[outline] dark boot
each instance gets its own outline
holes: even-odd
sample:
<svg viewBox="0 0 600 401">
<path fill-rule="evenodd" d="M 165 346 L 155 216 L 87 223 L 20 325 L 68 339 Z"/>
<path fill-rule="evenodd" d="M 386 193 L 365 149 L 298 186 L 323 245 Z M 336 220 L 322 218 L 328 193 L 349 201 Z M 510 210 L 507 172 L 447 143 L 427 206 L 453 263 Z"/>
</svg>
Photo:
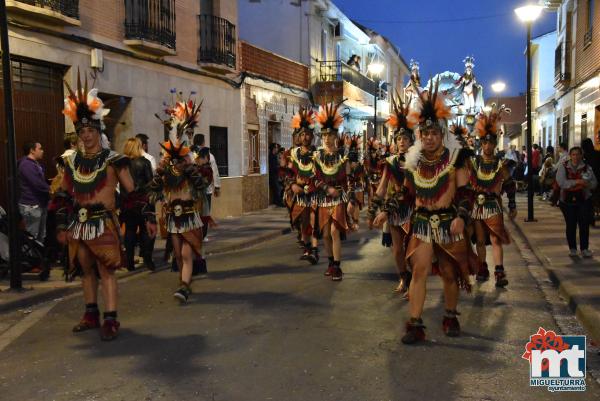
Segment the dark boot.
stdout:
<svg viewBox="0 0 600 401">
<path fill-rule="evenodd" d="M 496 287 L 500 288 L 504 288 L 508 283 L 504 269 L 502 265 L 499 265 L 495 267 L 495 273 Z"/>
<path fill-rule="evenodd" d="M 309 259 L 311 255 L 311 244 L 309 243 L 305 243 L 303 249 L 303 254 L 300 258 L 300 260 L 309 260 Z"/>
<path fill-rule="evenodd" d="M 483 263 L 480 263 L 479 269 L 476 276 L 476 280 L 480 282 L 484 282 L 488 280 L 490 275 L 487 263 L 485 262 L 481 262 Z"/>
<path fill-rule="evenodd" d="M 181 305 L 187 303 L 190 293 L 191 295 L 191 290 L 190 285 L 184 282 L 181 282 L 181 284 L 178 290 L 174 292 L 173 296 L 180 301 Z"/>
<path fill-rule="evenodd" d="M 406 334 L 401 338 L 402 343 L 407 344 L 413 344 L 425 340 L 426 336 L 424 331 L 425 327 L 421 318 L 411 318 L 406 324 Z"/>
<path fill-rule="evenodd" d="M 120 324 L 116 319 L 105 319 L 103 324 L 101 328 L 101 341 L 111 341 L 117 338 L 119 330 Z"/>
<path fill-rule="evenodd" d="M 334 268 L 334 262 L 333 257 L 328 257 L 329 261 L 328 267 L 327 269 L 324 273 L 325 276 L 331 276 Z"/>
<path fill-rule="evenodd" d="M 308 255 L 307 260 L 313 265 L 317 264 L 319 260 L 319 256 L 318 249 L 317 247 L 313 247 L 311 250 L 310 254 Z"/>
<path fill-rule="evenodd" d="M 455 310 L 454 311 L 450 310 L 446 310 L 443 320 L 443 330 L 446 335 L 450 337 L 458 337 L 461 331 L 459 322 L 457 316 L 461 314 Z"/>
<path fill-rule="evenodd" d="M 80 332 L 98 328 L 100 327 L 100 313 L 98 309 L 94 311 L 86 311 L 80 321 L 77 325 L 73 327 L 72 332 Z"/>
<path fill-rule="evenodd" d="M 334 261 L 333 266 L 333 268 L 331 274 L 331 280 L 334 281 L 341 281 L 343 278 L 343 273 L 341 267 L 340 268 L 341 262 L 339 261 Z"/>
</svg>

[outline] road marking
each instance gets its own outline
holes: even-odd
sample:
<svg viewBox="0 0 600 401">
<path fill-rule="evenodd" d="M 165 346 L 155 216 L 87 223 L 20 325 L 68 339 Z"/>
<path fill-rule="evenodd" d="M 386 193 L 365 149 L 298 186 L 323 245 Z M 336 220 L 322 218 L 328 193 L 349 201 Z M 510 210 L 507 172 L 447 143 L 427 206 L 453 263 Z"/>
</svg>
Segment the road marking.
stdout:
<svg viewBox="0 0 600 401">
<path fill-rule="evenodd" d="M 43 304 L 35 307 L 36 309 L 20 321 L 4 332 L 0 337 L 0 353 L 9 345 L 31 327 L 41 319 L 56 305 L 63 299 L 60 299 Z"/>
</svg>

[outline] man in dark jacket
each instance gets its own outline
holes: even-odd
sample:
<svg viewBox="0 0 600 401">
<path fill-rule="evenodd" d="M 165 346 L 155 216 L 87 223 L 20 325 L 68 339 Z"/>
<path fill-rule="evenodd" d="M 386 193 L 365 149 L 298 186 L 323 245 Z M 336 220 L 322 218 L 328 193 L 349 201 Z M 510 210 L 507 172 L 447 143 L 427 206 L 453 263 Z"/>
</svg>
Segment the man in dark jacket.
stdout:
<svg viewBox="0 0 600 401">
<path fill-rule="evenodd" d="M 49 198 L 49 185 L 46 181 L 43 166 L 39 163 L 43 159 L 44 151 L 41 144 L 36 142 L 26 142 L 23 147 L 24 157 L 18 161 L 18 166 L 19 182 L 20 186 L 19 209 L 27 231 L 34 236 L 42 243 L 46 235 L 46 227 L 47 209 Z"/>
</svg>

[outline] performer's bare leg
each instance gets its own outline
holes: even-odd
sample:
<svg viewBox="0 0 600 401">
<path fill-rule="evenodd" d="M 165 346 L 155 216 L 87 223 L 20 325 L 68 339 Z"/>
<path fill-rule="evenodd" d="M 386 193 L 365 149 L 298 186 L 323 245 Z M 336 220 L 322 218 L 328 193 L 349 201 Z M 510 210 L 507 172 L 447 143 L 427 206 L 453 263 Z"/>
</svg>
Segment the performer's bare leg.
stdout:
<svg viewBox="0 0 600 401">
<path fill-rule="evenodd" d="M 449 256 L 442 251 L 438 251 L 439 262 L 444 289 L 445 305 L 445 309 L 455 311 L 457 307 L 459 295 L 459 288 L 457 280 L 456 271 L 453 265 L 453 263 Z"/>
<path fill-rule="evenodd" d="M 180 277 L 181 281 L 189 286 L 191 282 L 192 277 L 193 265 L 194 253 L 190 245 L 181 238 L 180 235 L 172 235 L 174 253 L 177 260 L 178 266 L 180 270 Z"/>
<path fill-rule="evenodd" d="M 84 296 L 84 300 L 86 304 L 97 304 L 98 282 L 94 269 L 94 259 L 90 251 L 84 246 L 79 246 L 77 254 L 77 259 L 83 271 L 82 281 L 82 285 Z"/>
<path fill-rule="evenodd" d="M 491 233 L 490 234 L 490 238 L 492 246 L 493 255 L 494 261 L 496 266 L 503 265 L 503 247 L 500 238 L 499 238 L 495 235 Z"/>
<path fill-rule="evenodd" d="M 477 255 L 479 263 L 479 269 L 476 277 L 478 281 L 484 281 L 488 280 L 489 276 L 489 272 L 488 267 L 486 260 L 487 254 L 485 240 L 486 242 L 486 230 L 481 221 L 474 221 L 473 225 L 475 230 Z"/>
<path fill-rule="evenodd" d="M 330 233 L 332 240 L 332 248 L 333 256 L 335 261 L 341 261 L 341 241 L 340 232 L 333 220 L 329 223 L 330 229 Z"/>
<path fill-rule="evenodd" d="M 390 230 L 392 238 L 392 252 L 394 257 L 396 269 L 399 275 L 406 271 L 405 251 L 404 244 L 404 239 L 405 235 L 401 228 L 394 226 L 390 226 Z"/>
<path fill-rule="evenodd" d="M 475 221 L 473 225 L 475 230 L 476 240 L 476 247 L 478 259 L 480 263 L 486 262 L 486 258 L 487 256 L 485 240 L 486 240 L 486 235 L 485 229 L 481 221 Z"/>
<path fill-rule="evenodd" d="M 422 314 L 424 306 L 426 291 L 426 281 L 432 266 L 433 252 L 433 248 L 431 244 L 425 243 L 421 243 L 410 257 L 410 261 L 412 268 L 412 280 L 409 289 L 409 310 L 411 318 L 419 319 Z"/>
<path fill-rule="evenodd" d="M 116 277 L 113 271 L 107 268 L 102 264 L 98 263 L 98 269 L 101 279 L 101 284 L 105 307 L 105 311 L 117 311 L 118 295 L 118 289 Z"/>
<path fill-rule="evenodd" d="M 445 311 L 442 324 L 444 332 L 447 336 L 454 337 L 460 335 L 460 325 L 457 318 L 458 314 L 457 307 L 459 295 L 459 288 L 457 280 L 457 272 L 453 265 L 453 261 L 447 254 L 440 250 L 438 255 L 441 273 L 444 286 L 445 306 Z"/>
<path fill-rule="evenodd" d="M 323 228 L 323 239 L 325 250 L 328 256 L 331 257 L 335 258 L 333 251 L 333 242 L 331 232 L 331 224 L 327 223 Z"/>
</svg>

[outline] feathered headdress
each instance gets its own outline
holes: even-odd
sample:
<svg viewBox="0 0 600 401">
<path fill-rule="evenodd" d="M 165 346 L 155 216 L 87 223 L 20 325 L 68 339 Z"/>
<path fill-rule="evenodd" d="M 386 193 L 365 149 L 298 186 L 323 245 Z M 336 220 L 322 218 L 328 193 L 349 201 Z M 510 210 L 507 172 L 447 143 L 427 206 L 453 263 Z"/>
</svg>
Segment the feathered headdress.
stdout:
<svg viewBox="0 0 600 401">
<path fill-rule="evenodd" d="M 183 134 L 189 129 L 193 130 L 198 125 L 199 121 L 201 108 L 203 101 L 198 103 L 190 97 L 196 94 L 192 91 L 187 99 L 183 99 L 182 92 L 178 92 L 174 89 L 171 89 L 171 94 L 175 96 L 171 105 L 163 103 L 165 107 L 164 111 L 167 115 L 167 119 L 163 119 L 157 114 L 154 115 L 169 129 L 169 140 L 161 145 L 172 158 L 183 157 L 188 154 L 190 150 L 185 141 L 182 141 Z"/>
<path fill-rule="evenodd" d="M 294 130 L 292 134 L 296 135 L 305 130 L 311 132 L 311 134 L 314 129 L 316 120 L 314 111 L 310 108 L 300 107 L 299 111 L 293 116 L 291 125 Z"/>
<path fill-rule="evenodd" d="M 467 146 L 467 140 L 469 136 L 469 132 L 467 128 L 459 123 L 455 123 L 457 124 L 452 124 L 449 129 L 449 132 L 454 135 L 457 140 L 464 146 Z"/>
<path fill-rule="evenodd" d="M 445 100 L 443 95 L 439 93 L 439 79 L 435 82 L 435 86 L 431 81 L 427 91 L 418 91 L 419 101 L 417 105 L 416 110 L 412 111 L 409 117 L 409 121 L 418 124 L 420 129 L 425 129 L 436 126 L 443 128 L 446 127 L 447 121 L 452 115 L 450 108 L 446 105 Z"/>
<path fill-rule="evenodd" d="M 319 107 L 319 111 L 316 118 L 320 125 L 321 134 L 333 134 L 337 135 L 338 129 L 343 122 L 343 118 L 339 112 L 339 108 L 342 102 L 335 104 L 331 102 Z"/>
<path fill-rule="evenodd" d="M 352 162 L 360 162 L 360 156 L 362 145 L 362 136 L 356 135 L 344 134 L 343 137 L 345 143 L 349 139 L 350 141 L 348 149 L 348 155 L 347 153 L 348 159 Z"/>
<path fill-rule="evenodd" d="M 395 140 L 400 136 L 407 136 L 413 143 L 415 139 L 413 129 L 415 125 L 413 121 L 409 121 L 408 117 L 409 115 L 409 104 L 411 103 L 411 99 L 409 99 L 408 104 L 404 104 L 399 94 L 396 92 L 396 96 L 392 96 L 392 113 L 386 122 L 393 131 Z"/>
<path fill-rule="evenodd" d="M 497 141 L 499 123 L 503 114 L 510 114 L 511 110 L 504 105 L 498 106 L 494 103 L 492 103 L 488 111 L 483 111 L 479 114 L 474 128 L 481 140 L 493 141 Z"/>
<path fill-rule="evenodd" d="M 103 119 L 111 110 L 105 109 L 102 101 L 98 96 L 98 88 L 93 88 L 88 93 L 88 83 L 86 75 L 84 86 L 82 87 L 80 72 L 78 68 L 77 79 L 77 86 L 76 91 L 73 91 L 69 84 L 65 81 L 65 84 L 68 90 L 68 95 L 64 101 L 64 108 L 62 113 L 68 117 L 73 123 L 77 132 L 87 126 L 95 128 L 100 132 L 104 129 Z"/>
</svg>

